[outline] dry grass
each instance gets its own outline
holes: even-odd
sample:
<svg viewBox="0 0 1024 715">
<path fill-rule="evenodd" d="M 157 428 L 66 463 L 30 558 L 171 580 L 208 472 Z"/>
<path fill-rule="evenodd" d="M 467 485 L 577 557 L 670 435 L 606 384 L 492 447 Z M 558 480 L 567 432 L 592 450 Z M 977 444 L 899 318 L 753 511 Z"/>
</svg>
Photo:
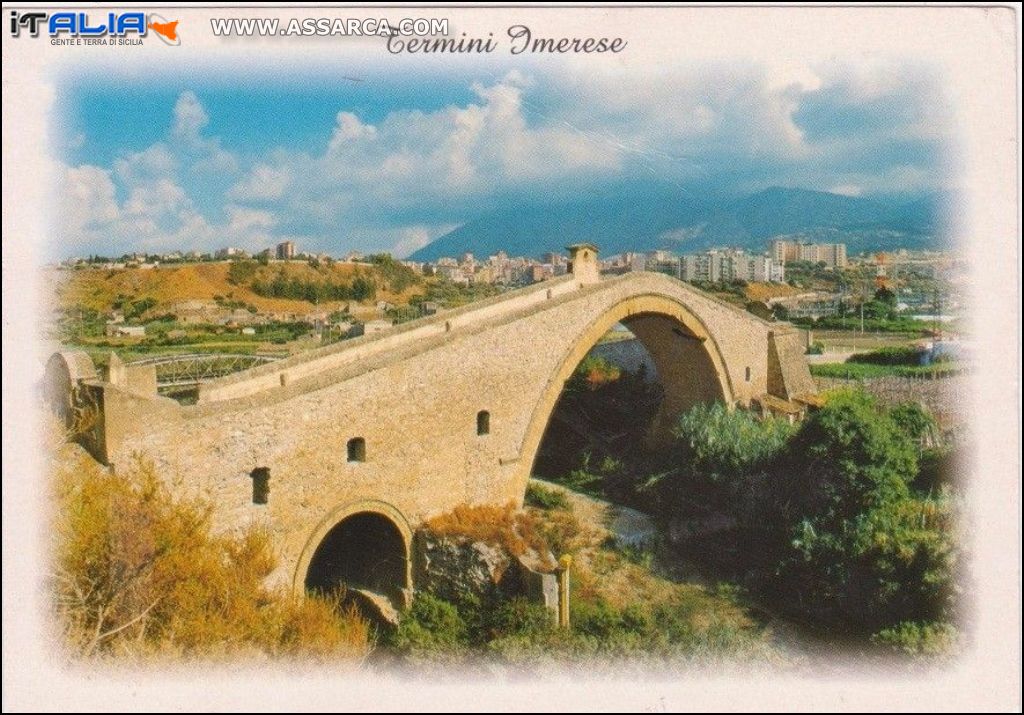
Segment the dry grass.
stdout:
<svg viewBox="0 0 1024 715">
<path fill-rule="evenodd" d="M 808 292 L 808 289 L 800 289 L 783 283 L 751 282 L 743 289 L 747 300 L 758 301 L 764 301 L 774 298 L 788 297 Z"/>
<path fill-rule="evenodd" d="M 544 531 L 542 519 L 530 513 L 517 510 L 514 503 L 510 502 L 503 507 L 458 505 L 453 511 L 430 519 L 424 526 L 430 532 L 438 536 L 451 536 L 501 547 L 510 554 L 519 557 L 533 555 L 547 568 L 554 568 L 550 545 Z"/>
<path fill-rule="evenodd" d="M 58 449 L 55 474 L 54 554 L 51 575 L 55 612 L 68 649 L 79 656 L 170 656 L 237 657 L 241 655 L 327 655 L 360 658 L 368 651 L 369 626 L 355 611 L 340 609 L 340 594 L 333 598 L 296 599 L 284 591 L 267 588 L 264 583 L 277 564 L 269 534 L 254 527 L 232 535 L 212 532 L 209 505 L 199 499 L 177 498 L 149 465 L 142 462 L 117 475 L 99 465 L 74 445 L 66 445 Z"/>
<path fill-rule="evenodd" d="M 538 520 L 540 530 L 553 553 L 559 555 L 571 553 L 582 547 L 586 542 L 586 537 L 582 526 L 576 516 L 568 509 L 555 509 L 544 511 L 538 510 L 529 512 Z"/>
<path fill-rule="evenodd" d="M 145 270 L 134 268 L 95 270 L 58 271 L 50 282 L 55 292 L 55 305 L 63 307 L 80 306 L 100 311 L 108 311 L 119 296 L 128 296 L 134 299 L 150 297 L 158 302 L 152 314 L 161 314 L 176 302 L 193 300 L 212 301 L 215 295 L 226 296 L 256 306 L 261 312 L 308 312 L 312 305 L 305 301 L 259 296 L 247 286 L 234 285 L 228 281 L 229 262 L 171 265 Z M 339 262 L 316 269 L 301 261 L 260 266 L 257 275 L 261 280 L 268 280 L 283 270 L 288 277 L 314 281 L 350 282 L 358 272 L 370 276 L 378 275 L 375 267 Z M 422 288 L 414 287 L 397 296 L 382 288 L 384 281 L 378 280 L 377 300 L 405 302 L 411 294 L 422 292 Z M 338 301 L 319 305 L 324 309 L 337 307 L 349 301 Z"/>
</svg>

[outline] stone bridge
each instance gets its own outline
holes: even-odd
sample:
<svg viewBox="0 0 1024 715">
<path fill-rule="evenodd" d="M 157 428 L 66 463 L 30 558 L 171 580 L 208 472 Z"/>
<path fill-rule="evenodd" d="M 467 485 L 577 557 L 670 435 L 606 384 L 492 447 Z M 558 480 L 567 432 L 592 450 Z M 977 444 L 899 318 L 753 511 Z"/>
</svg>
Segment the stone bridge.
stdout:
<svg viewBox="0 0 1024 715">
<path fill-rule="evenodd" d="M 565 276 L 369 335 L 307 352 L 201 384 L 197 404 L 186 406 L 156 394 L 152 377 L 117 362 L 101 376 L 83 353 L 54 354 L 47 368 L 50 400 L 71 420 L 76 414 L 88 432 L 85 442 L 98 459 L 118 468 L 138 453 L 153 461 L 161 474 L 189 493 L 202 493 L 214 501 L 216 526 L 227 529 L 258 522 L 271 528 L 282 560 L 277 576 L 299 592 L 343 581 L 377 592 L 412 591 L 412 533 L 424 520 L 463 504 L 521 504 L 534 459 L 563 385 L 592 346 L 617 323 L 624 323 L 649 350 L 666 394 L 650 438 L 663 437 L 676 414 L 697 402 L 719 400 L 738 405 L 785 403 L 814 390 L 797 330 L 787 324 L 766 322 L 661 273 L 635 273 L 601 279 L 593 245 L 572 246 L 571 271 Z"/>
</svg>

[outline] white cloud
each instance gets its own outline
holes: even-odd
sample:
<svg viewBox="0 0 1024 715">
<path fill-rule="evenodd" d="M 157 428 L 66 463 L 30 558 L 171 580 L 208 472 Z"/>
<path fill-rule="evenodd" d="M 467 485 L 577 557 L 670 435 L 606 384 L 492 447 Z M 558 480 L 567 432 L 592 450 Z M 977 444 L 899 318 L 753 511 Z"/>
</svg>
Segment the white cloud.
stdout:
<svg viewBox="0 0 1024 715">
<path fill-rule="evenodd" d="M 69 223 L 65 228 L 71 238 L 85 230 L 92 227 L 103 226 L 117 220 L 119 212 L 115 197 L 116 190 L 109 171 L 91 165 L 84 165 L 77 167 L 64 167 L 58 187 L 58 191 L 63 201 L 61 214 Z"/>
<path fill-rule="evenodd" d="M 278 221 L 270 212 L 233 205 L 225 206 L 226 220 L 221 224 L 211 224 L 198 209 L 184 187 L 167 177 L 144 181 L 130 185 L 126 198 L 119 204 L 114 182 L 109 171 L 84 164 L 78 167 L 63 167 L 59 190 L 62 203 L 60 233 L 67 248 L 82 247 L 94 252 L 117 254 L 134 250 L 157 251 L 179 248 L 211 248 L 217 245 L 237 245 L 249 248 L 261 248 L 274 240 L 271 231 Z"/>
<path fill-rule="evenodd" d="M 853 197 L 861 196 L 864 192 L 863 186 L 853 184 L 840 184 L 829 189 L 830 192 L 836 194 Z"/>
<path fill-rule="evenodd" d="M 281 198 L 291 181 L 292 175 L 291 169 L 286 166 L 276 168 L 265 164 L 259 164 L 253 168 L 247 176 L 233 186 L 227 193 L 230 198 L 246 201 L 263 201 Z"/>
<path fill-rule="evenodd" d="M 336 117 L 336 125 L 327 149 L 331 153 L 342 150 L 346 142 L 360 140 L 373 140 L 378 133 L 374 126 L 362 123 L 356 115 L 342 110 Z"/>
<path fill-rule="evenodd" d="M 196 157 L 191 167 L 192 171 L 197 173 L 230 174 L 236 173 L 239 169 L 238 160 L 233 154 L 221 148 L 218 142 L 212 141 L 202 145 L 203 155 Z"/>
<path fill-rule="evenodd" d="M 404 257 L 425 246 L 432 240 L 429 232 L 424 226 L 415 226 L 403 229 L 401 233 L 402 237 L 391 249 L 392 254 L 396 256 Z"/>
<path fill-rule="evenodd" d="M 407 255 L 460 221 L 473 218 L 504 197 L 565 198 L 625 180 L 655 180 L 684 185 L 729 173 L 733 188 L 770 183 L 824 187 L 850 196 L 935 185 L 934 168 L 908 154 L 906 161 L 885 156 L 877 141 L 897 137 L 933 142 L 942 141 L 941 105 L 925 101 L 935 90 L 923 80 L 908 85 L 909 109 L 896 117 L 868 118 L 867 126 L 882 125 L 885 129 L 851 130 L 849 139 L 832 131 L 830 107 L 849 98 L 886 99 L 902 89 L 891 66 L 849 76 L 838 69 L 781 62 L 770 66 L 725 65 L 682 72 L 623 67 L 609 73 L 578 72 L 544 76 L 540 82 L 517 71 L 471 85 L 471 100 L 427 110 L 399 109 L 371 122 L 348 107 L 338 107 L 332 124 L 322 127 L 327 146 L 322 152 L 257 145 L 239 156 L 224 148 L 219 137 L 210 135 L 210 116 L 194 92 L 182 92 L 174 105 L 168 135 L 141 151 L 125 152 L 108 167 L 85 165 L 67 169 L 62 187 L 68 236 L 115 253 L 137 248 L 137 240 L 159 247 L 212 249 L 227 244 L 256 248 L 290 236 L 308 248 L 382 250 Z M 807 124 L 806 108 L 817 112 L 818 125 Z"/>
<path fill-rule="evenodd" d="M 225 220 L 218 224 L 210 223 L 197 208 L 183 187 L 166 178 L 133 186 L 123 203 L 118 204 L 114 184 L 108 171 L 92 166 L 64 167 L 60 191 L 64 203 L 60 231 L 69 250 L 79 246 L 103 253 L 118 254 L 134 250 L 155 251 L 185 248 L 211 249 L 220 246 L 232 245 L 254 250 L 261 249 L 281 239 L 273 233 L 278 221 L 272 212 L 234 204 L 224 206 Z"/>
<path fill-rule="evenodd" d="M 171 132 L 173 150 L 186 159 L 192 172 L 229 174 L 238 171 L 238 162 L 235 156 L 221 147 L 219 138 L 209 138 L 202 135 L 209 122 L 209 116 L 196 95 L 192 92 L 186 90 L 180 94 L 173 110 L 173 122 Z"/>
<path fill-rule="evenodd" d="M 114 161 L 114 171 L 122 183 L 130 185 L 170 177 L 177 171 L 178 161 L 167 145 L 163 143 L 156 143 L 142 151 L 130 153 Z"/>
<path fill-rule="evenodd" d="M 257 229 L 263 231 L 273 228 L 278 222 L 271 212 L 233 205 L 228 205 L 225 210 L 229 217 L 228 230 L 236 234 L 243 234 L 247 231 Z"/>
<path fill-rule="evenodd" d="M 140 185 L 134 188 L 122 207 L 123 212 L 131 216 L 142 216 L 154 218 L 174 215 L 183 209 L 191 206 L 191 201 L 182 187 L 167 179 L 162 179 L 157 181 Z"/>
<path fill-rule="evenodd" d="M 174 137 L 187 141 L 197 140 L 203 128 L 205 128 L 209 121 L 208 115 L 195 94 L 190 91 L 183 91 L 178 99 L 173 110 L 174 121 L 172 127 L 172 133 Z"/>
<path fill-rule="evenodd" d="M 563 178 L 614 172 L 619 166 L 618 157 L 581 140 L 577 131 L 563 124 L 533 127 L 527 123 L 522 104 L 523 78 L 515 72 L 494 84 L 472 86 L 478 100 L 464 106 L 449 106 L 430 113 L 415 111 L 395 111 L 377 125 L 367 124 L 350 112 L 339 112 L 327 152 L 306 165 L 306 156 L 281 157 L 276 170 L 282 171 L 291 163 L 303 163 L 301 170 L 293 167 L 292 175 L 304 178 L 305 185 L 317 184 L 308 194 L 322 194 L 321 201 L 334 202 L 342 195 L 362 197 L 366 200 L 398 207 L 425 201 L 436 203 L 485 194 L 496 189 L 539 181 L 555 182 Z"/>
<path fill-rule="evenodd" d="M 767 69 L 767 88 L 771 91 L 782 91 L 795 88 L 802 92 L 812 92 L 822 88 L 823 79 L 809 66 L 804 63 L 790 60 L 780 60 L 770 65 Z"/>
<path fill-rule="evenodd" d="M 802 99 L 821 85 L 815 73 L 799 66 L 747 67 L 734 65 L 696 68 L 693 72 L 652 72 L 647 68 L 626 68 L 614 73 L 577 72 L 560 76 L 550 87 L 541 87 L 541 100 L 533 99 L 524 107 L 531 121 L 543 120 L 548 125 L 563 123 L 576 129 L 576 140 L 618 158 L 625 171 L 643 172 L 678 180 L 696 178 L 721 169 L 723 160 L 742 157 L 744 161 L 768 163 L 805 158 L 810 149 L 794 117 Z"/>
</svg>

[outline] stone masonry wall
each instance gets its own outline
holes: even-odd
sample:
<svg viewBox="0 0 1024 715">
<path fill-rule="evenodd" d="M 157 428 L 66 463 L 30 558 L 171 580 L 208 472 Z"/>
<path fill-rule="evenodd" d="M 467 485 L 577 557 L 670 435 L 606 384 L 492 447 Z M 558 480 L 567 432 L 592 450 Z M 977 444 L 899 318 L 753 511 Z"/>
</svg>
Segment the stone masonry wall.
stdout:
<svg viewBox="0 0 1024 715">
<path fill-rule="evenodd" d="M 216 502 L 215 524 L 226 529 L 258 521 L 271 527 L 282 555 L 282 577 L 300 585 L 304 576 L 297 568 L 316 546 L 311 537 L 330 512 L 345 504 L 386 502 L 413 525 L 460 504 L 521 502 L 534 456 L 553 404 L 579 359 L 615 322 L 650 311 L 670 316 L 680 339 L 702 351 L 703 368 L 695 366 L 691 375 L 706 393 L 710 380 L 724 399 L 745 403 L 768 390 L 769 332 L 783 327 L 764 322 L 661 274 L 637 273 L 585 286 L 563 280 L 555 293 L 544 283 L 503 303 L 493 302 L 479 315 L 461 310 L 458 324 L 445 329 L 445 315 L 426 324 L 442 330 L 406 344 L 394 341 L 390 350 L 364 351 L 356 360 L 335 356 L 320 369 L 298 359 L 286 368 L 306 375 L 283 386 L 272 369 L 257 368 L 256 380 L 248 384 L 244 374 L 214 385 L 207 395 L 241 396 L 183 408 L 160 397 L 149 400 L 106 386 L 107 459 L 118 467 L 137 453 L 147 456 L 179 490 L 205 494 Z M 269 504 L 253 505 L 250 473 L 258 467 L 271 470 Z M 357 436 L 366 440 L 366 462 L 348 462 L 346 444 Z M 475 418 L 480 410 L 490 411 L 490 434 L 478 437 Z M 808 371 L 802 362 L 775 373 L 773 383 Z M 687 370 L 676 365 L 678 390 L 686 390 Z"/>
</svg>

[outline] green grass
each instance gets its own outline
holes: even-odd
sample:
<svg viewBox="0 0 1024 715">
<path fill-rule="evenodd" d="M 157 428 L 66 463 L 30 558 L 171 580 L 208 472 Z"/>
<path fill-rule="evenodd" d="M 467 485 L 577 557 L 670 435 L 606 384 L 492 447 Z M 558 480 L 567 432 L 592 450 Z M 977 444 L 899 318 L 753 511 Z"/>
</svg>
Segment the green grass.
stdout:
<svg viewBox="0 0 1024 715">
<path fill-rule="evenodd" d="M 935 329 L 935 323 L 931 321 L 922 321 L 908 317 L 886 318 L 867 318 L 862 323 L 859 316 L 842 317 L 830 316 L 815 320 L 808 318 L 793 318 L 788 321 L 800 327 L 824 330 L 858 331 L 862 329 L 868 332 L 911 332 L 919 334 L 923 334 Z M 949 329 L 948 325 L 943 328 Z"/>
<path fill-rule="evenodd" d="M 220 344 L 203 343 L 171 346 L 163 345 L 149 345 L 143 344 L 119 346 L 67 345 L 66 349 L 79 350 L 87 353 L 98 367 L 106 366 L 110 352 L 115 352 L 125 363 L 141 359 L 166 356 L 196 354 L 253 354 L 265 352 L 263 341 L 255 341 Z"/>
<path fill-rule="evenodd" d="M 545 510 L 559 509 L 570 510 L 570 506 L 567 498 L 563 492 L 532 482 L 527 485 L 525 497 L 526 504 L 532 506 Z"/>
<path fill-rule="evenodd" d="M 955 363 L 944 363 L 925 366 L 895 365 L 884 365 L 857 363 L 849 363 L 810 364 L 811 374 L 816 377 L 822 377 L 846 379 L 867 379 L 896 376 L 903 377 L 941 377 L 958 373 L 962 370 L 962 366 Z"/>
</svg>

